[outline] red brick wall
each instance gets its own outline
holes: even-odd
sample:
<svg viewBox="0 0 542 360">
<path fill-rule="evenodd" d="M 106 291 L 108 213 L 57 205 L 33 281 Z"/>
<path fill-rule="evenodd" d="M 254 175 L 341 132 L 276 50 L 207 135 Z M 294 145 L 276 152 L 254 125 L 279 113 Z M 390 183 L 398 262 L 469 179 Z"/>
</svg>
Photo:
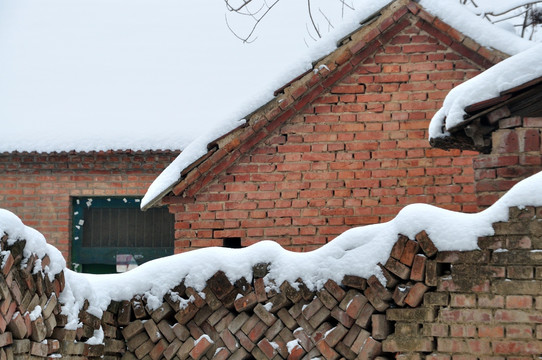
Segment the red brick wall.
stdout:
<svg viewBox="0 0 542 360">
<path fill-rule="evenodd" d="M 422 29 L 428 25 L 412 16 L 408 21 L 399 23 L 404 28 L 364 61 L 356 66 L 341 80 L 325 90 L 323 94 L 275 130 L 251 150 L 241 155 L 239 159 L 194 196 L 169 197 L 165 199 L 176 216 L 176 251 L 183 251 L 187 249 L 222 244 L 222 238 L 239 236 L 245 246 L 264 239 L 272 239 L 292 250 L 310 250 L 320 246 L 351 227 L 388 221 L 406 204 L 421 202 L 465 212 L 477 211 L 472 164 L 474 152 L 446 151 L 430 148 L 426 137 L 429 121 L 450 89 L 480 72 L 481 67 L 469 61 Z"/>
<path fill-rule="evenodd" d="M 33 227 L 44 234 L 48 242 L 58 248 L 68 260 L 70 244 L 71 197 L 84 196 L 142 196 L 158 173 L 171 163 L 178 153 L 157 151 L 155 152 L 106 152 L 45 154 L 41 153 L 0 153 L 0 207 L 11 211 L 18 215 L 26 225 Z"/>
<path fill-rule="evenodd" d="M 542 170 L 542 156 L 541 138 L 542 118 L 534 118 L 514 116 L 499 120 L 499 128 L 492 133 L 492 150 L 490 154 L 481 154 L 474 162 L 476 189 L 478 204 L 481 208 L 489 206 L 519 181 Z"/>
</svg>

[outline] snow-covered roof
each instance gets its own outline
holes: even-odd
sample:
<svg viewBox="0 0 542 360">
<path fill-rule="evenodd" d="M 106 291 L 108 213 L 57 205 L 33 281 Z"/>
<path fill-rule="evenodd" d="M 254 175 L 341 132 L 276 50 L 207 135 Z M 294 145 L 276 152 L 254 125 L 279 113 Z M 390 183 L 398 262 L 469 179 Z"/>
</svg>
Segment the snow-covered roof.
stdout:
<svg viewBox="0 0 542 360">
<path fill-rule="evenodd" d="M 282 1 L 257 28 L 257 41 L 245 45 L 228 31 L 224 19 L 225 7 L 203 2 L 191 2 L 189 7 L 177 0 L 165 0 L 158 3 L 151 0 L 75 3 L 69 0 L 48 0 L 37 2 L 6 0 L 0 4 L 0 120 L 2 131 L 1 151 L 30 151 L 47 152 L 70 151 L 185 149 L 192 141 L 215 125 L 219 128 L 228 129 L 245 116 L 273 98 L 273 91 L 310 68 L 312 61 L 333 50 L 337 39 L 358 27 L 360 21 L 388 4 L 392 0 L 352 0 L 355 11 L 346 11 L 338 26 L 342 8 L 334 2 L 314 0 L 313 5 L 333 20 L 333 28 L 318 43 L 309 38 L 306 29 L 307 18 L 306 3 Z M 453 0 L 422 0 L 422 6 L 483 45 L 511 54 L 524 47 L 525 42 L 501 29 L 493 27 L 464 9 Z M 236 28 L 238 19 L 230 17 L 230 24 Z"/>
<path fill-rule="evenodd" d="M 359 21 L 383 7 L 392 0 L 353 0 L 354 11 L 346 10 L 341 21 L 341 6 L 328 1 L 314 0 L 313 5 L 329 16 L 334 28 L 317 43 L 310 38 L 305 27 L 308 17 L 305 3 L 287 1 L 279 3 L 257 27 L 257 40 L 249 44 L 238 40 L 228 29 L 224 20 L 226 10 L 223 4 L 194 1 L 188 4 L 175 0 L 131 0 L 74 2 L 70 0 L 48 0 L 36 2 L 5 0 L 0 3 L 0 122 L 2 129 L 1 151 L 36 151 L 41 152 L 119 150 L 183 150 L 197 137 L 216 127 L 226 129 L 271 99 L 275 90 L 311 67 L 311 62 L 334 49 L 338 39 L 359 26 Z M 234 29 L 240 31 L 241 20 L 231 15 L 228 22 Z"/>
<path fill-rule="evenodd" d="M 509 55 L 514 55 L 533 46 L 533 42 L 523 38 L 498 26 L 492 24 L 484 20 L 453 0 L 420 0 L 419 3 L 424 9 L 458 31 L 469 37 L 482 46 L 495 49 Z"/>
<path fill-rule="evenodd" d="M 445 22 L 449 22 L 450 26 L 470 38 L 478 41 L 480 45 L 491 49 L 495 49 L 506 54 L 515 54 L 532 46 L 534 43 L 486 22 L 453 0 L 422 0 L 420 3 L 423 9 Z M 195 161 L 203 157 L 208 151 L 207 144 L 215 138 L 242 124 L 244 120 L 240 121 L 223 122 L 198 138 L 189 145 L 168 168 L 164 170 L 150 186 L 141 203 L 141 207 L 145 209 L 151 206 L 157 201 L 172 190 L 175 185 L 180 181 L 182 172 Z M 316 59 L 322 54 L 328 54 L 335 50 L 336 40 L 344 33 L 338 30 L 332 32 L 324 39 L 322 44 L 317 44 L 318 51 L 311 53 L 317 57 L 310 57 L 306 59 Z M 358 22 L 346 24 L 342 30 L 348 32 L 359 27 L 359 19 L 364 19 L 375 14 L 375 9 L 381 9 L 384 5 L 388 5 L 389 1 L 380 1 L 365 9 L 359 13 Z M 312 66 L 308 61 L 303 67 L 309 70 Z M 271 96 L 262 99 L 274 100 Z M 408 5 L 408 0 L 402 2 Z M 317 66 L 322 67 L 322 61 Z M 321 68 L 315 68 L 316 72 Z M 395 4 L 401 2 L 396 0 Z"/>
<path fill-rule="evenodd" d="M 518 54 L 506 59 L 473 78 L 459 85 L 450 91 L 443 103 L 442 107 L 434 116 L 431 121 L 429 129 L 429 138 L 439 138 L 449 136 L 448 130 L 460 126 L 465 120 L 467 114 L 465 109 L 474 104 L 500 97 L 502 93 L 538 78 L 542 77 L 542 44 L 537 44 Z"/>
<path fill-rule="evenodd" d="M 86 298 L 89 302 L 89 312 L 99 317 L 112 300 L 128 300 L 137 294 L 146 296 L 148 306 L 159 307 L 165 294 L 184 280 L 184 284 L 200 291 L 205 287 L 206 281 L 218 271 L 223 271 L 232 283 L 244 276 L 250 282 L 253 266 L 267 262 L 269 271 L 264 280 L 267 286 L 280 286 L 285 280 L 293 284 L 299 279 L 312 290 L 320 289 L 328 279 L 339 283 L 345 275 L 355 275 L 366 278 L 375 275 L 385 284 L 385 279 L 378 264 L 386 261 L 399 233 L 413 239 L 423 229 L 440 251 L 451 250 L 469 251 L 478 248 L 478 237 L 494 235 L 493 223 L 508 220 L 509 207 L 542 206 L 542 172 L 525 179 L 516 185 L 491 207 L 479 213 L 467 214 L 451 211 L 424 204 L 409 205 L 402 209 L 394 219 L 389 222 L 350 229 L 329 243 L 314 251 L 303 253 L 287 251 L 275 242 L 263 241 L 243 249 L 206 248 L 151 261 L 125 273 L 109 275 L 93 275 L 76 273 L 64 268 L 65 263 L 58 251 L 46 243 L 41 234 L 23 225 L 17 217 L 8 211 L 0 210 L 0 234 L 9 234 L 11 240 L 26 239 L 25 257 L 32 253 L 49 253 L 51 260 L 50 271 L 57 272 L 64 269 L 66 286 L 59 299 L 63 306 L 63 313 L 68 315 L 68 328 L 76 328 L 78 321 L 77 316 Z"/>
</svg>

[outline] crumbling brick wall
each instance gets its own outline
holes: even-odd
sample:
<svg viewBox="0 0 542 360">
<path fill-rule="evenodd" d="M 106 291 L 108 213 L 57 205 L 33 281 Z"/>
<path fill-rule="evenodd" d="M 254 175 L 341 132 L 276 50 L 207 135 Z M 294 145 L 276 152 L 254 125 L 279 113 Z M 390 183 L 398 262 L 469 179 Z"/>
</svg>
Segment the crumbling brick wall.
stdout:
<svg viewBox="0 0 542 360">
<path fill-rule="evenodd" d="M 26 224 L 35 228 L 45 235 L 49 242 L 60 250 L 66 259 L 69 259 L 71 224 L 71 197 L 96 196 L 143 196 L 157 174 L 174 160 L 179 152 L 165 151 L 134 152 L 130 151 L 80 153 L 76 152 L 50 153 L 0 153 L 0 206 L 18 215 Z"/>
<path fill-rule="evenodd" d="M 328 280 L 320 291 L 312 292 L 300 282 L 297 288 L 285 281 L 276 291 L 265 287 L 263 278 L 267 274 L 268 264 L 254 266 L 251 282 L 243 278 L 232 284 L 220 270 L 208 282 L 202 292 L 180 284 L 173 289 L 174 295 L 166 295 L 163 305 L 151 312 L 143 295 L 121 302 L 113 301 L 100 319 L 82 310 L 79 315 L 82 326 L 76 330 L 63 329 L 67 320 L 56 300 L 65 282 L 60 274 L 52 281 L 40 271 L 31 276 L 34 260 L 22 269 L 21 242 L 2 248 L 10 250 L 0 277 L 0 322 L 0 358 L 61 356 L 70 358 L 141 359 L 309 359 L 315 357 L 330 359 L 441 359 L 464 358 L 535 359 L 542 351 L 542 208 L 528 207 L 524 209 L 511 208 L 509 222 L 494 224 L 495 235 L 478 239 L 479 251 L 438 251 L 424 230 L 411 240 L 399 234 L 388 260 L 382 267 L 387 281 L 385 286 L 375 277 L 364 279 L 351 274 L 338 283 Z M 91 345 L 83 343 L 102 327 L 105 344 Z M 38 302 L 43 305 L 39 318 L 31 320 L 28 313 Z M 189 300 L 182 306 L 178 296 Z"/>
</svg>

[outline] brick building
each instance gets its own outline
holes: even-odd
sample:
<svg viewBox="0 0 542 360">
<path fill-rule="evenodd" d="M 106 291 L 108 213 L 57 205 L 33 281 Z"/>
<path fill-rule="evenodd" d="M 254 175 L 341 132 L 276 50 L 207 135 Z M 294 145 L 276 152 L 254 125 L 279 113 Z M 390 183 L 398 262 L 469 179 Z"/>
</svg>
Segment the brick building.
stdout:
<svg viewBox="0 0 542 360">
<path fill-rule="evenodd" d="M 134 224 L 143 222 L 139 209 L 139 201 L 153 179 L 155 172 L 164 168 L 178 155 L 178 151 L 109 151 L 81 153 L 73 152 L 51 153 L 22 152 L 0 153 L 0 206 L 16 213 L 23 221 L 43 233 L 51 244 L 55 245 L 69 260 L 71 251 L 75 263 L 85 263 L 92 268 L 94 263 L 102 264 L 94 271 L 109 271 L 114 267 L 115 261 L 114 252 L 118 251 L 132 253 L 134 249 L 120 249 L 135 244 L 123 244 L 121 238 L 110 228 L 109 232 L 100 233 L 101 242 L 92 241 L 93 233 L 87 233 L 85 242 L 80 241 L 84 231 L 91 232 L 94 226 L 104 228 L 112 226 L 105 216 L 119 216 L 119 224 L 134 230 L 132 234 L 129 229 L 122 232 L 126 243 L 128 237 L 136 238 L 135 234 L 146 234 L 144 229 L 135 229 Z M 146 256 L 150 258 L 173 253 L 172 235 L 170 230 L 167 234 L 159 235 L 169 240 L 169 244 L 154 244 L 162 250 L 151 250 Z M 151 216 L 171 217 L 164 209 L 156 209 Z M 139 253 L 148 247 L 140 238 Z M 167 227 L 172 226 L 170 218 Z M 83 243 L 87 251 L 82 250 Z"/>
<path fill-rule="evenodd" d="M 427 132 L 429 122 L 449 90 L 505 58 L 506 54 L 488 50 L 431 14 L 414 2 L 397 0 L 370 19 L 359 29 L 343 40 L 337 50 L 322 59 L 308 72 L 277 91 L 275 99 L 248 117 L 245 125 L 209 144 L 207 154 L 182 171 L 177 182 L 145 204 L 144 209 L 156 204 L 167 204 L 175 216 L 175 248 L 177 252 L 205 246 L 246 246 L 263 239 L 273 239 L 290 250 L 302 251 L 317 248 L 351 227 L 388 221 L 406 204 L 420 202 L 464 212 L 478 211 L 472 163 L 476 151 L 442 150 L 429 147 Z"/>
</svg>

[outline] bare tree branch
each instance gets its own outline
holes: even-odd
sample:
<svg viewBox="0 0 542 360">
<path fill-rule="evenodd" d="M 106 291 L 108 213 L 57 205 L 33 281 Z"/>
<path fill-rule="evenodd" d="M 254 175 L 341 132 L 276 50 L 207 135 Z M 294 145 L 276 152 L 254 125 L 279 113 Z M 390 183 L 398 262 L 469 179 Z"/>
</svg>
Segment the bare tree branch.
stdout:
<svg viewBox="0 0 542 360">
<path fill-rule="evenodd" d="M 534 38 L 540 35 L 538 31 L 542 26 L 542 10 L 536 6 L 542 4 L 542 0 L 525 0 L 520 3 L 512 4 L 507 8 L 501 6 L 495 7 L 479 6 L 478 0 L 457 0 L 461 4 L 469 8 L 486 20 L 492 23 L 499 23 L 508 22 L 513 26 L 519 28 L 518 32 L 523 37 Z M 231 18 L 226 17 L 226 25 L 236 38 L 248 43 L 253 42 L 256 38 L 255 34 L 258 27 L 280 0 L 224 0 L 227 11 L 247 19 L 245 30 L 238 30 L 238 26 L 231 22 Z M 334 29 L 339 17 L 344 18 L 346 10 L 354 11 L 354 0 L 337 0 L 337 2 L 329 2 L 325 0 L 307 0 L 306 12 L 309 19 L 305 27 L 308 35 L 315 41 L 323 36 L 322 29 L 326 26 L 328 31 Z M 340 15 L 329 10 L 329 6 L 340 7 Z M 313 6 L 319 10 L 313 14 Z M 318 1 L 326 5 L 319 6 Z"/>
<path fill-rule="evenodd" d="M 321 9 L 322 8 L 317 9 L 319 10 L 320 14 L 324 17 L 328 24 L 328 32 L 329 30 L 330 29 L 334 29 L 334 27 L 330 20 L 326 15 Z"/>
<path fill-rule="evenodd" d="M 311 10 L 311 0 L 307 0 L 307 4 L 308 8 L 309 17 L 314 28 L 319 38 L 321 38 L 322 37 L 318 28 L 314 21 Z"/>
</svg>

